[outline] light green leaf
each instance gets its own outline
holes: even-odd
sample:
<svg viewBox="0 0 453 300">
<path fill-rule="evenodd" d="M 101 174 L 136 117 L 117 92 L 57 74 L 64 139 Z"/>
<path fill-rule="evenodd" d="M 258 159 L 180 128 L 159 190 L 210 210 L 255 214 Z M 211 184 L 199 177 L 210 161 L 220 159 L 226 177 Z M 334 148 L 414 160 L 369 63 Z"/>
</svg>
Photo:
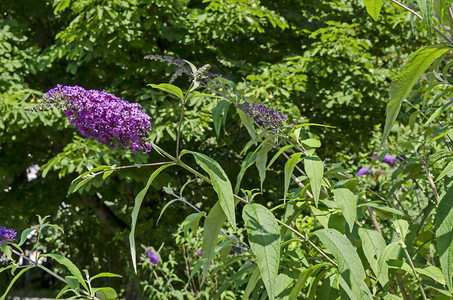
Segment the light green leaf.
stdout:
<svg viewBox="0 0 453 300">
<path fill-rule="evenodd" d="M 253 253 L 256 257 L 257 264 L 263 281 L 270 299 L 274 299 L 275 296 L 276 282 L 278 274 L 278 270 L 280 259 L 280 247 L 281 243 L 280 234 L 280 229 L 274 215 L 265 207 L 259 204 L 248 204 L 244 206 L 242 216 L 246 226 L 249 243 Z"/>
<path fill-rule="evenodd" d="M 256 168 L 258 169 L 260 180 L 260 186 L 261 192 L 263 187 L 263 183 L 266 177 L 266 165 L 268 154 L 269 151 L 274 148 L 270 144 L 266 144 L 261 150 L 257 152 L 256 161 Z"/>
<path fill-rule="evenodd" d="M 392 224 L 400 239 L 400 241 L 402 241 L 404 243 L 406 236 L 409 230 L 409 225 L 407 221 L 402 219 L 398 219 L 400 220 L 392 220 Z"/>
<path fill-rule="evenodd" d="M 25 242 L 27 238 L 28 235 L 35 230 L 37 229 L 34 228 L 28 228 L 24 230 L 21 234 L 21 238 L 19 243 L 18 246 L 22 246 Z"/>
<path fill-rule="evenodd" d="M 260 272 L 259 268 L 256 268 L 252 274 L 249 279 L 245 290 L 243 295 L 242 300 L 246 300 L 250 299 L 250 296 L 253 291 L 255 288 L 257 283 L 260 278 Z"/>
<path fill-rule="evenodd" d="M 241 165 L 241 169 L 237 176 L 235 189 L 234 192 L 235 193 L 237 194 L 238 193 L 240 189 L 240 185 L 242 181 L 242 179 L 247 169 L 254 164 L 256 160 L 257 154 L 256 152 L 249 152 L 246 157 L 243 161 Z"/>
<path fill-rule="evenodd" d="M 209 175 L 212 182 L 212 185 L 218 196 L 220 205 L 231 224 L 236 229 L 235 206 L 233 192 L 231 184 L 226 174 L 220 165 L 216 161 L 209 157 L 201 153 L 196 152 L 192 151 L 184 150 L 181 152 L 181 156 L 186 153 L 189 153 L 193 155 L 198 165 L 204 169 Z"/>
<path fill-rule="evenodd" d="M 265 170 L 267 171 L 272 165 L 275 161 L 283 152 L 292 147 L 294 146 L 292 145 L 287 145 L 283 147 L 272 157 L 272 158 L 268 165 L 267 165 Z"/>
<path fill-rule="evenodd" d="M 79 293 L 80 289 L 79 284 L 79 282 L 77 278 L 73 276 L 65 276 L 65 280 L 66 280 L 69 287 L 74 291 L 78 293 Z"/>
<path fill-rule="evenodd" d="M 199 221 L 201 218 L 201 217 L 206 215 L 206 213 L 204 212 L 197 212 L 199 213 L 194 213 L 187 216 L 185 220 L 184 220 L 182 224 L 183 224 L 184 236 L 188 237 L 187 236 L 187 235 L 189 228 L 194 232 L 197 232 Z"/>
<path fill-rule="evenodd" d="M 333 189 L 334 198 L 338 204 L 342 212 L 345 219 L 349 226 L 350 232 L 352 232 L 354 224 L 357 218 L 357 207 L 356 209 L 357 201 L 357 197 L 349 189 L 343 188 Z"/>
<path fill-rule="evenodd" d="M 246 128 L 253 142 L 258 140 L 258 138 L 253 125 L 253 120 L 252 122 L 251 118 L 238 108 L 237 109 L 237 113 L 238 113 L 242 123 Z"/>
<path fill-rule="evenodd" d="M 328 263 L 324 263 L 320 264 L 317 264 L 301 271 L 298 277 L 297 282 L 294 286 L 289 296 L 289 300 L 295 300 L 299 298 L 299 296 L 300 292 L 308 279 L 314 272 L 320 268 L 325 267 L 331 265 Z"/>
<path fill-rule="evenodd" d="M 289 188 L 289 187 L 291 176 L 296 165 L 301 159 L 302 153 L 294 153 L 296 154 L 292 154 L 290 159 L 286 162 L 284 169 L 284 201 L 286 201 L 286 195 Z"/>
<path fill-rule="evenodd" d="M 180 201 L 180 199 L 174 199 L 170 201 L 165 204 L 165 205 L 162 209 L 158 218 L 156 222 L 156 226 L 157 225 L 160 219 L 167 208 L 173 203 L 177 201 Z"/>
<path fill-rule="evenodd" d="M 221 127 L 226 124 L 225 123 L 227 118 L 227 114 L 230 103 L 230 102 L 224 99 L 222 99 L 212 111 L 212 115 L 215 131 L 217 136 L 219 136 Z"/>
<path fill-rule="evenodd" d="M 318 203 L 320 194 L 323 175 L 324 169 L 324 165 L 320 158 L 316 156 L 309 157 L 305 157 L 304 160 L 305 171 L 310 181 L 312 191 L 315 202 L 315 206 L 318 206 Z"/>
<path fill-rule="evenodd" d="M 453 183 L 450 183 L 440 197 L 437 211 L 435 224 L 436 242 L 436 246 L 442 271 L 443 272 L 446 283 L 450 290 L 453 290 L 453 284 L 452 280 L 453 272 L 453 200 Z"/>
<path fill-rule="evenodd" d="M 135 231 L 137 220 L 141 205 L 146 194 L 151 184 L 161 171 L 168 167 L 174 164 L 167 164 L 169 165 L 164 165 L 159 168 L 153 172 L 149 178 L 147 183 L 145 187 L 138 193 L 135 199 L 135 202 L 131 217 L 132 217 L 131 230 L 129 236 L 130 248 L 132 261 L 135 273 L 137 271 L 136 262 L 136 258 L 135 235 Z"/>
<path fill-rule="evenodd" d="M 375 275 L 377 275 L 379 271 L 378 263 L 378 259 L 386 245 L 386 243 L 382 235 L 375 230 L 364 228 L 359 228 L 358 233 L 360 237 L 362 243 L 363 251 Z"/>
<path fill-rule="evenodd" d="M 451 107 L 451 103 L 449 100 L 447 103 L 440 107 L 436 109 L 436 110 L 425 123 L 423 126 L 424 127 L 426 127 L 439 116 L 441 115 L 444 110 L 450 107 Z"/>
<path fill-rule="evenodd" d="M 39 257 L 49 257 L 54 259 L 59 263 L 65 266 L 69 271 L 78 281 L 88 292 L 89 289 L 80 271 L 77 267 L 77 266 L 72 263 L 69 259 L 63 256 L 62 255 L 49 253 L 50 254 L 43 254 Z"/>
<path fill-rule="evenodd" d="M 214 256 L 214 251 L 216 247 L 217 243 L 218 236 L 222 227 L 226 220 L 226 216 L 224 212 L 221 207 L 219 202 L 216 202 L 209 212 L 205 220 L 204 225 L 203 241 L 202 250 L 202 258 L 206 260 L 203 270 L 203 279 L 206 277 L 208 265 Z"/>
<path fill-rule="evenodd" d="M 155 84 L 148 84 L 149 86 L 162 90 L 171 94 L 175 96 L 181 100 L 183 100 L 184 96 L 183 93 L 179 87 L 169 84 L 164 83 L 162 84 L 157 85 Z"/>
<path fill-rule="evenodd" d="M 432 20 L 433 8 L 433 0 L 417 0 L 421 13 L 423 20 L 428 31 L 429 35 L 431 35 L 432 31 L 431 24 Z"/>
<path fill-rule="evenodd" d="M 397 259 L 398 255 L 399 252 L 401 248 L 399 244 L 395 242 L 386 246 L 382 251 L 378 259 L 378 274 L 376 274 L 378 280 L 385 289 L 387 289 L 388 279 L 388 261 L 391 259 Z"/>
<path fill-rule="evenodd" d="M 439 175 L 436 179 L 435 182 L 437 182 L 447 175 L 448 175 L 453 172 L 453 161 L 450 161 L 447 165 Z"/>
<path fill-rule="evenodd" d="M 35 266 L 29 266 L 21 270 L 10 282 L 7 288 L 6 289 L 5 293 L 0 297 L 0 300 L 4 300 L 9 292 L 14 283 L 19 279 L 21 275 L 30 269 L 34 267 Z"/>
<path fill-rule="evenodd" d="M 67 292 L 71 291 L 69 285 L 65 285 L 56 296 L 55 298 L 56 300 L 60 299 L 61 296 Z"/>
<path fill-rule="evenodd" d="M 399 112 L 402 103 L 420 77 L 435 60 L 450 50 L 452 48 L 439 44 L 422 48 L 413 53 L 403 68 L 403 70 L 396 75 L 393 79 L 390 92 L 390 99 L 386 109 L 386 119 L 383 136 L 381 143 L 382 147 L 395 122 Z"/>
<path fill-rule="evenodd" d="M 366 277 L 365 271 L 356 250 L 348 239 L 338 231 L 333 229 L 323 229 L 313 232 L 320 239 L 323 244 L 334 256 L 338 264 L 338 269 L 342 279 L 346 282 L 357 299 L 362 299 L 361 296 L 363 295 L 362 286 Z"/>
<path fill-rule="evenodd" d="M 321 146 L 321 142 L 317 139 L 309 138 L 310 139 L 301 140 L 300 142 L 303 144 L 313 148 L 317 148 Z"/>
<path fill-rule="evenodd" d="M 118 278 L 122 278 L 122 276 L 117 274 L 107 272 L 104 272 L 100 273 L 90 278 L 91 281 L 97 278 L 102 278 L 107 277 L 111 278 L 113 277 Z"/>
<path fill-rule="evenodd" d="M 363 0 L 364 4 L 369 15 L 376 21 L 378 20 L 380 11 L 382 7 L 383 3 L 383 0 Z"/>
<path fill-rule="evenodd" d="M 286 300 L 289 299 L 292 288 L 294 286 L 294 282 L 296 277 L 294 275 L 298 276 L 298 273 L 293 272 L 287 269 L 288 270 L 285 270 L 277 276 L 276 287 L 275 294 L 276 292 L 276 299 L 282 300 Z"/>
<path fill-rule="evenodd" d="M 113 300 L 117 299 L 118 296 L 116 292 L 113 288 L 109 287 L 102 287 L 100 288 L 93 288 L 93 290 L 98 298 L 101 300 Z"/>
<path fill-rule="evenodd" d="M 434 280 L 443 285 L 447 284 L 446 283 L 442 272 L 438 267 L 434 266 L 431 265 L 422 269 L 423 268 L 415 268 L 416 272 L 419 274 L 425 275 L 426 276 Z"/>
</svg>

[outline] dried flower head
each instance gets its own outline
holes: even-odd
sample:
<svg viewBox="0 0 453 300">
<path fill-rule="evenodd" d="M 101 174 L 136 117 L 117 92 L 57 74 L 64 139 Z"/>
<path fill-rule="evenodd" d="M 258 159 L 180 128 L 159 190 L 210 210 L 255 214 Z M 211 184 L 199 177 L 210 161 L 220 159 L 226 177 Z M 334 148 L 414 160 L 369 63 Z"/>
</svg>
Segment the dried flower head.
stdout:
<svg viewBox="0 0 453 300">
<path fill-rule="evenodd" d="M 237 107 L 245 113 L 249 115 L 255 122 L 266 128 L 271 128 L 274 133 L 286 122 L 286 116 L 280 111 L 276 111 L 271 108 L 269 104 L 266 108 L 266 106 L 262 104 L 258 104 L 252 103 L 246 101 L 246 102 L 237 105 Z"/>
<path fill-rule="evenodd" d="M 146 255 L 149 259 L 152 264 L 154 265 L 159 263 L 160 261 L 159 256 L 151 250 L 147 250 L 149 251 L 146 251 Z"/>
<path fill-rule="evenodd" d="M 0 245 L 2 245 L 4 241 L 5 242 L 13 242 L 17 234 L 17 232 L 16 231 L 12 229 L 8 229 L 2 226 L 0 226 Z"/>
<path fill-rule="evenodd" d="M 145 112 L 138 103 L 130 103 L 104 91 L 92 90 L 86 90 L 78 86 L 63 86 L 60 85 L 43 95 L 43 99 L 52 106 L 55 106 L 63 110 L 67 118 L 72 125 L 76 126 L 83 136 L 94 139 L 114 149 L 119 146 L 125 149 L 129 149 L 133 152 L 143 149 L 144 153 L 150 152 L 152 147 L 150 141 L 147 137 L 151 129 L 150 117 Z"/>
</svg>

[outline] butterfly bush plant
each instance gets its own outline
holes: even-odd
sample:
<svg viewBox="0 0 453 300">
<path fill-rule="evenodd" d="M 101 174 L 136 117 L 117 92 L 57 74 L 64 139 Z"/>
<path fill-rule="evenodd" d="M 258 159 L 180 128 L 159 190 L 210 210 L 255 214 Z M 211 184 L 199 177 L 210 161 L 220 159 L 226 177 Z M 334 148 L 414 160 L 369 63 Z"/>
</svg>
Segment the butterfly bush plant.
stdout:
<svg viewBox="0 0 453 300">
<path fill-rule="evenodd" d="M 152 119 L 140 105 L 127 102 L 105 91 L 89 90 L 76 86 L 58 86 L 44 95 L 44 102 L 33 109 L 58 107 L 85 138 L 97 140 L 113 149 L 119 148 L 145 152 L 156 151 L 163 159 L 141 166 L 153 169 L 145 187 L 137 195 L 133 204 L 129 240 L 132 265 L 137 272 L 137 252 L 141 253 L 138 264 L 149 271 L 150 277 L 143 285 L 155 297 L 197 297 L 186 292 L 171 290 L 173 282 L 183 281 L 195 294 L 204 283 L 216 289 L 205 293 L 206 297 L 218 298 L 230 296 L 245 299 L 389 299 L 448 299 L 453 297 L 453 192 L 451 180 L 453 174 L 451 114 L 453 87 L 450 71 L 453 42 L 447 28 L 453 18 L 450 8 L 451 1 L 418 1 L 419 13 L 396 0 L 390 1 L 423 21 L 431 33 L 430 40 L 440 38 L 442 42 L 417 49 L 392 82 L 386 113 L 386 121 L 382 135 L 376 134 L 375 151 L 350 171 L 338 164 L 326 162 L 317 154 L 323 145 L 310 131 L 310 126 L 323 126 L 319 124 L 293 122 L 299 118 L 281 111 L 271 104 L 248 98 L 247 90 L 238 88 L 228 78 L 209 72 L 209 65 L 198 68 L 183 60 L 167 56 L 151 55 L 145 58 L 177 66 L 177 70 L 168 83 L 150 84 L 151 88 L 163 90 L 180 103 L 175 148 L 170 152 L 149 139 Z M 161 257 L 159 250 L 146 247 L 137 249 L 135 231 L 142 203 L 153 181 L 167 168 L 181 168 L 212 187 L 216 197 L 204 212 L 167 186 L 164 191 L 173 197 L 162 209 L 161 218 L 173 203 L 182 202 L 193 209 L 193 213 L 187 216 L 179 232 L 185 242 L 197 232 L 199 248 L 191 249 L 184 241 L 187 278 L 174 277 L 171 272 L 172 256 Z M 240 154 L 243 160 L 236 178 L 230 178 L 218 162 L 202 152 L 184 148 L 181 144 L 181 130 L 185 125 L 184 110 L 187 102 L 196 97 L 204 97 L 217 103 L 211 114 L 216 136 L 226 129 L 231 112 L 251 138 Z M 91 281 L 98 276 L 116 276 L 106 273 L 86 278 L 64 255 L 44 254 L 67 267 L 71 275 L 61 279 L 66 285 L 60 294 L 70 290 L 79 297 L 103 297 L 114 300 L 117 292 L 102 288 L 92 288 Z M 1 228 L 0 235 L 3 251 L 12 262 L 8 269 L 22 268 L 10 285 L 28 268 L 40 266 L 34 260 L 25 268 L 17 264 L 12 254 L 22 256 L 20 248 L 28 232 L 22 233 L 20 244 L 14 244 L 14 230 Z M 124 167 L 139 167 L 135 166 L 101 166 L 88 171 L 74 180 L 69 191 L 74 192 L 100 174 L 104 179 Z M 367 11 L 376 21 L 384 1 L 364 1 Z M 273 171 L 281 177 L 281 186 L 275 190 L 266 187 L 266 175 Z M 401 108 L 411 113 L 408 122 L 394 126 Z M 181 89 L 171 83 L 179 76 L 190 78 L 188 88 Z M 248 169 L 254 165 L 260 176 L 244 181 Z M 422 75 L 419 91 L 410 92 Z M 215 286 L 209 275 L 215 273 Z M 276 195 L 279 201 L 268 201 Z M 40 231 L 46 225 L 40 220 Z"/>
</svg>

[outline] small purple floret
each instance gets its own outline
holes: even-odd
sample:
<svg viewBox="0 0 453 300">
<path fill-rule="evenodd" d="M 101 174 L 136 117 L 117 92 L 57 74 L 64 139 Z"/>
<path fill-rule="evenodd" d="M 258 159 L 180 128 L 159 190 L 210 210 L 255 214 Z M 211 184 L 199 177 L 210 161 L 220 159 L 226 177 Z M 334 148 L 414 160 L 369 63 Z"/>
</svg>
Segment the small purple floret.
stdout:
<svg viewBox="0 0 453 300">
<path fill-rule="evenodd" d="M 269 104 L 266 108 L 266 106 L 261 104 L 250 103 L 246 101 L 246 102 L 237 105 L 237 107 L 247 114 L 257 123 L 264 127 L 268 127 L 272 129 L 275 134 L 278 130 L 287 120 L 285 115 L 280 111 L 276 111 L 271 108 Z"/>
<path fill-rule="evenodd" d="M 17 234 L 17 232 L 16 231 L 12 229 L 8 229 L 2 226 L 0 226 L 0 245 L 2 245 L 4 241 L 5 242 L 13 242 Z"/>
<path fill-rule="evenodd" d="M 369 168 L 360 168 L 355 177 L 358 177 L 363 175 L 367 175 L 371 174 L 371 169 Z"/>
<path fill-rule="evenodd" d="M 382 160 L 385 164 L 386 163 L 392 167 L 395 166 L 395 165 L 398 160 L 398 158 L 390 155 L 388 154 L 386 154 Z M 376 158 L 380 157 L 380 154 L 376 154 L 371 157 L 372 159 L 376 159 Z"/>
<path fill-rule="evenodd" d="M 138 103 L 130 103 L 119 98 L 112 94 L 96 90 L 86 90 L 78 86 L 58 86 L 44 94 L 43 99 L 47 102 L 58 104 L 57 107 L 61 107 L 70 123 L 78 128 L 81 134 L 85 137 L 94 139 L 114 149 L 120 146 L 125 149 L 130 149 L 133 153 L 138 150 L 142 150 L 146 153 L 151 151 L 152 145 L 147 137 L 151 129 L 150 116 L 148 116 Z"/>
<path fill-rule="evenodd" d="M 150 259 L 150 262 L 154 265 L 159 263 L 160 261 L 159 256 L 151 250 L 149 250 L 146 252 L 146 256 Z"/>
<path fill-rule="evenodd" d="M 199 256 L 203 255 L 202 254 L 202 251 L 200 250 L 196 250 L 193 252 Z"/>
</svg>

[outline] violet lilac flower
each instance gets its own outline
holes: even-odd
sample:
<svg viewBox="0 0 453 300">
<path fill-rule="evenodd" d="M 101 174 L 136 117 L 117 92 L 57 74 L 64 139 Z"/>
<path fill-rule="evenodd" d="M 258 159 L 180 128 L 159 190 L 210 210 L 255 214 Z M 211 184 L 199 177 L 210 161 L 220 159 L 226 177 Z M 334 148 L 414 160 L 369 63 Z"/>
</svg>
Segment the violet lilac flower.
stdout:
<svg viewBox="0 0 453 300">
<path fill-rule="evenodd" d="M 360 168 L 355 177 L 358 177 L 363 175 L 367 175 L 371 174 L 371 169 L 369 168 Z"/>
<path fill-rule="evenodd" d="M 147 250 L 149 251 L 146 251 L 146 255 L 150 260 L 150 262 L 154 265 L 159 263 L 160 261 L 159 256 L 151 250 Z"/>
<path fill-rule="evenodd" d="M 49 104 L 57 107 L 63 110 L 67 118 L 71 124 L 77 127 L 81 134 L 85 137 L 94 139 L 106 145 L 111 149 L 115 149 L 119 146 L 125 149 L 130 149 L 133 153 L 138 150 L 142 150 L 146 153 L 151 151 L 152 145 L 147 137 L 151 129 L 150 116 L 148 116 L 138 103 L 130 103 L 104 91 L 92 90 L 86 90 L 78 86 L 65 86 L 57 85 L 57 87 L 49 91 L 43 95 L 43 99 Z"/>
<path fill-rule="evenodd" d="M 254 122 L 258 123 L 264 127 L 268 127 L 272 129 L 274 133 L 287 121 L 286 116 L 280 111 L 276 111 L 271 108 L 269 104 L 266 108 L 266 106 L 262 104 L 258 104 L 252 103 L 246 101 L 246 102 L 237 105 L 237 107 L 245 113 L 249 115 L 254 121 Z"/>
<path fill-rule="evenodd" d="M 2 226 L 0 226 L 0 245 L 2 245 L 4 241 L 5 242 L 13 242 L 17 234 L 17 232 L 16 231 L 12 229 L 8 229 Z"/>
<path fill-rule="evenodd" d="M 395 166 L 395 165 L 398 160 L 398 158 L 390 155 L 388 154 L 386 154 L 382 160 L 385 164 L 386 163 L 392 167 Z M 372 159 L 376 159 L 376 158 L 380 157 L 380 154 L 376 154 L 371 157 Z"/>
</svg>

